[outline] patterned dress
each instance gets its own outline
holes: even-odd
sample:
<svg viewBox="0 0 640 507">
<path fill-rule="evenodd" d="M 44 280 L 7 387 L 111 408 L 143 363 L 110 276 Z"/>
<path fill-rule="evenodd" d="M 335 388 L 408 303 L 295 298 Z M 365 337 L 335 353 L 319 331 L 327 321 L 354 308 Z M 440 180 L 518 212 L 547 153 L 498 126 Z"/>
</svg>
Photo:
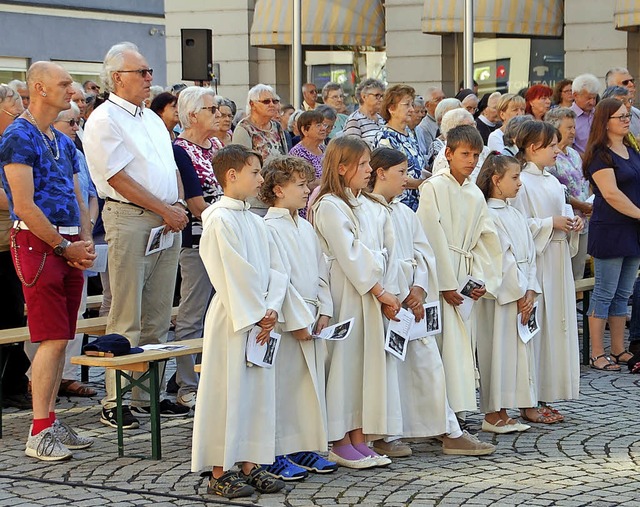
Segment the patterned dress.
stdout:
<svg viewBox="0 0 640 507">
<path fill-rule="evenodd" d="M 420 179 L 422 171 L 427 165 L 425 158 L 421 152 L 417 140 L 408 128 L 402 133 L 395 130 L 387 125 L 384 125 L 376 136 L 374 147 L 385 146 L 399 151 L 403 153 L 407 156 L 408 164 L 408 174 L 411 178 Z M 415 211 L 417 210 L 419 199 L 419 193 L 417 189 L 406 189 L 401 196 L 401 201 Z"/>
</svg>

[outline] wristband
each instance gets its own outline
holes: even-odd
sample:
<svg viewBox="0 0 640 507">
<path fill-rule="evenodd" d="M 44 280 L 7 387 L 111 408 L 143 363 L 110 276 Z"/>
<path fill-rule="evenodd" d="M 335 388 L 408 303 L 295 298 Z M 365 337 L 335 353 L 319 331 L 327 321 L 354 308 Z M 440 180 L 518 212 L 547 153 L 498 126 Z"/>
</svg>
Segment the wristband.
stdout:
<svg viewBox="0 0 640 507">
<path fill-rule="evenodd" d="M 381 292 L 377 295 L 374 295 L 376 299 L 378 299 L 386 293 L 386 289 L 383 288 Z"/>
</svg>

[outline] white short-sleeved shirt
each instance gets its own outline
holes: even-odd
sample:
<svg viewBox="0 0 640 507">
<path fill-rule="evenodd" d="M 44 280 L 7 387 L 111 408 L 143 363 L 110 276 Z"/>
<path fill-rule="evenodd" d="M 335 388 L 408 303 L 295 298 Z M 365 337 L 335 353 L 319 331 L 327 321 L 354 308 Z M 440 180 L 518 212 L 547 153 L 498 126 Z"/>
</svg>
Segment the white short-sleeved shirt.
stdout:
<svg viewBox="0 0 640 507">
<path fill-rule="evenodd" d="M 107 182 L 111 177 L 122 170 L 156 197 L 169 205 L 175 203 L 178 198 L 177 171 L 169 132 L 160 117 L 151 110 L 145 110 L 111 93 L 108 100 L 93 111 L 85 126 L 83 145 L 91 176 L 101 198 L 108 198 L 128 202 Z"/>
</svg>

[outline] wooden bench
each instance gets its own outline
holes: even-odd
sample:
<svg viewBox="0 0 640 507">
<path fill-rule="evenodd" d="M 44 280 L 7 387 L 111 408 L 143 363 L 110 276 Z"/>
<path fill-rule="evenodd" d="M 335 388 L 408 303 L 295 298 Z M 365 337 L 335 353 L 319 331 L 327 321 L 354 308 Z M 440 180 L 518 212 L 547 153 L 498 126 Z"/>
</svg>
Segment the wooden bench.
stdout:
<svg viewBox="0 0 640 507">
<path fill-rule="evenodd" d="M 30 336 L 28 327 L 21 327 L 9 329 L 0 330 L 0 438 L 2 438 L 2 413 L 3 409 L 2 388 L 3 379 L 8 359 L 8 355 L 5 352 L 5 348 L 9 346 L 26 342 L 30 340 Z M 85 341 L 89 335 L 100 336 L 106 334 L 107 316 L 77 320 L 76 333 L 83 333 Z M 88 381 L 88 371 L 87 367 L 82 367 L 82 381 Z M 178 306 L 172 308 L 171 317 L 177 316 Z"/>
<path fill-rule="evenodd" d="M 123 395 L 130 391 L 133 387 L 137 387 L 149 393 L 151 414 L 150 415 L 151 429 L 152 459 L 161 460 L 161 441 L 159 405 L 160 401 L 159 363 L 163 363 L 172 358 L 181 356 L 202 353 L 203 338 L 193 339 L 167 343 L 168 346 L 179 346 L 183 348 L 171 350 L 147 350 L 141 353 L 109 358 L 105 357 L 77 356 L 71 358 L 71 363 L 83 366 L 98 367 L 115 370 L 116 376 L 116 396 L 118 425 L 117 429 L 118 439 L 118 453 L 120 457 L 124 457 L 124 434 L 122 426 L 122 417 Z M 143 374 L 136 379 L 129 372 L 138 372 Z M 123 387 L 122 382 L 123 377 L 129 383 Z M 149 386 L 143 384 L 148 380 Z"/>
</svg>

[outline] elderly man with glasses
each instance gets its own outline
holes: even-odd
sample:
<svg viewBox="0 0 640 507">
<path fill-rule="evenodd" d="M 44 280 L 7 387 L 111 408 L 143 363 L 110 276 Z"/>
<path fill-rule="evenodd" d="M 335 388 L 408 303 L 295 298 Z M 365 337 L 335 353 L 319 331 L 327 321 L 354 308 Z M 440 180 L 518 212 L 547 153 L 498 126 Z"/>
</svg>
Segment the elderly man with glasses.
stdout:
<svg viewBox="0 0 640 507">
<path fill-rule="evenodd" d="M 626 68 L 617 67 L 609 70 L 606 74 L 605 78 L 606 86 L 621 86 L 625 88 L 629 91 L 630 107 L 631 120 L 630 131 L 640 143 L 640 110 L 633 105 L 636 93 L 635 80 Z"/>
<path fill-rule="evenodd" d="M 180 232 L 188 222 L 182 184 L 174 158 L 169 132 L 158 115 L 144 109 L 143 103 L 150 93 L 153 71 L 135 45 L 126 42 L 114 45 L 105 56 L 102 79 L 109 94 L 108 100 L 92 113 L 85 127 L 84 145 L 90 172 L 99 194 L 106 201 L 102 215 L 106 233 L 110 282 L 112 297 L 107 332 L 124 335 L 133 346 L 165 342 L 168 334 L 181 239 Z M 124 429 L 137 428 L 139 423 L 132 412 L 139 416 L 150 416 L 149 394 L 138 388 L 132 390 L 132 410 L 126 407 L 121 421 L 117 421 L 115 373 L 107 370 L 105 377 L 106 395 L 102 402 L 101 423 L 116 428 L 120 422 Z M 147 246 L 151 234 L 160 229 L 172 236 L 172 245 L 162 250 L 147 254 Z M 190 410 L 164 399 L 160 405 L 161 416 L 185 415 Z"/>
<path fill-rule="evenodd" d="M 317 89 L 315 84 L 311 83 L 305 83 L 302 87 L 303 101 L 301 109 L 305 111 L 312 110 L 316 108 L 317 96 Z"/>
</svg>

